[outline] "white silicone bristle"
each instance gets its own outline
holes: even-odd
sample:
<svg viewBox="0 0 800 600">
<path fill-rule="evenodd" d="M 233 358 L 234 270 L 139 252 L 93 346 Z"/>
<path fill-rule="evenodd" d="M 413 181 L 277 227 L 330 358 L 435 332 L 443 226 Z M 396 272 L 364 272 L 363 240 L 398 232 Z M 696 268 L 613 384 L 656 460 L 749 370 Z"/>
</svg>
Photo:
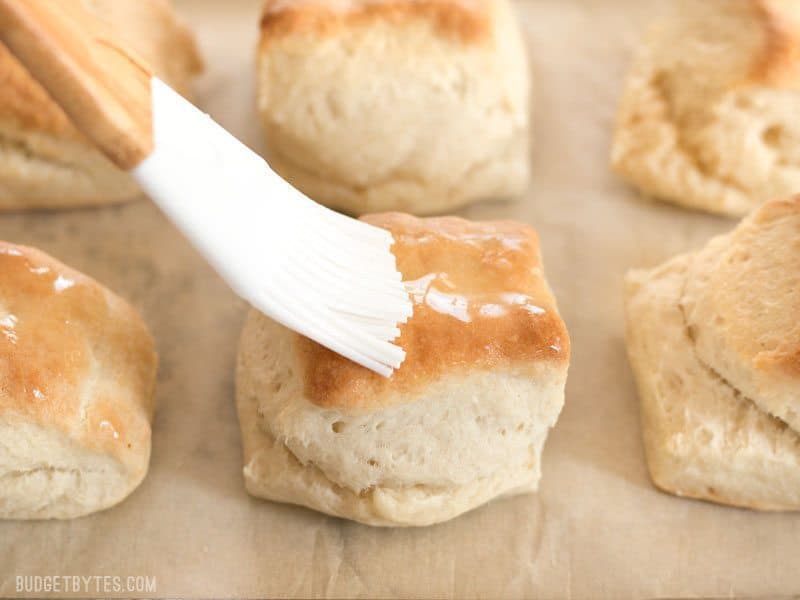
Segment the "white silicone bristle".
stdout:
<svg viewBox="0 0 800 600">
<path fill-rule="evenodd" d="M 155 150 L 133 173 L 139 183 L 237 293 L 265 314 L 338 353 L 387 377 L 403 362 L 406 353 L 393 342 L 400 334 L 399 326 L 411 316 L 413 308 L 390 248 L 394 240 L 389 232 L 334 212 L 313 202 L 276 175 L 262 159 L 158 79 L 153 79 L 152 91 Z"/>
</svg>

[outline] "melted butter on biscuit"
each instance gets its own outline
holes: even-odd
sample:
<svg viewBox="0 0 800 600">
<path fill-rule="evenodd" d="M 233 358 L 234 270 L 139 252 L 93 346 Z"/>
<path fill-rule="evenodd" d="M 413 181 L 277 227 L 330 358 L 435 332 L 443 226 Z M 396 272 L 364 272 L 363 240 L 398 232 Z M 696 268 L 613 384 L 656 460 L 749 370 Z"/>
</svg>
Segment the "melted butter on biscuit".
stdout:
<svg viewBox="0 0 800 600">
<path fill-rule="evenodd" d="M 19 403 L 17 410 L 23 414 L 37 409 L 44 398 L 60 397 L 56 390 L 75 388 L 90 366 L 90 351 L 86 341 L 72 334 L 68 317 L 78 308 L 91 306 L 97 292 L 86 286 L 74 288 L 69 298 L 61 299 L 67 289 L 72 288 L 76 282 L 46 265 L 42 265 L 12 245 L 2 244 L 0 248 L 0 271 L 3 275 L 0 285 L 0 296 L 3 300 L 0 306 L 0 348 L 2 392 L 7 402 L 16 397 Z M 65 403 L 79 402 L 65 399 Z M 66 407 L 53 407 L 59 411 Z"/>
<path fill-rule="evenodd" d="M 364 217 L 366 221 L 391 231 L 396 241 L 392 249 L 414 305 L 414 315 L 400 328 L 401 334 L 397 341 L 407 353 L 406 361 L 388 380 L 305 338 L 299 338 L 298 348 L 305 367 L 306 396 L 317 405 L 342 409 L 375 406 L 387 392 L 407 392 L 411 400 L 415 390 L 444 375 L 465 373 L 476 370 L 507 369 L 532 372 L 543 363 L 569 361 L 569 338 L 543 274 L 537 235 L 529 226 L 509 221 L 472 222 L 452 217 L 420 219 L 404 214 L 391 213 Z"/>
</svg>

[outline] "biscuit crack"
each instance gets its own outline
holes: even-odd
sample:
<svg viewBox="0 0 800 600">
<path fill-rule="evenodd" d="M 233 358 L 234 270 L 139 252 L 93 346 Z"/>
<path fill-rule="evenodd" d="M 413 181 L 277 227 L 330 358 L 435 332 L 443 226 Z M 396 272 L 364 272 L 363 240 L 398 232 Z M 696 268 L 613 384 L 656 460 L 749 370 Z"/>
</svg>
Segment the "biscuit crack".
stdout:
<svg viewBox="0 0 800 600">
<path fill-rule="evenodd" d="M 49 466 L 44 466 L 27 469 L 16 469 L 0 473 L 0 480 L 12 478 L 26 477 L 32 475 L 40 473 L 46 473 L 50 475 L 55 474 L 71 474 L 81 478 L 86 475 L 94 475 L 106 472 L 100 469 L 84 468 L 77 468 L 59 467 L 51 465 Z"/>
<path fill-rule="evenodd" d="M 683 301 L 688 283 L 688 275 L 684 274 L 682 287 L 678 302 L 678 310 L 680 311 L 683 328 L 686 338 L 689 342 L 690 349 L 697 363 L 706 373 L 709 377 L 724 387 L 730 390 L 736 399 L 749 405 L 756 410 L 770 419 L 783 431 L 788 429 L 794 431 L 788 423 L 776 416 L 761 410 L 754 401 L 735 386 L 725 377 L 700 357 L 692 328 L 689 324 L 685 306 Z"/>
<path fill-rule="evenodd" d="M 280 446 L 286 452 L 290 459 L 298 468 L 305 469 L 312 469 L 332 485 L 338 494 L 339 490 L 355 494 L 361 498 L 369 498 L 378 490 L 384 490 L 397 493 L 406 491 L 415 490 L 421 491 L 433 495 L 442 495 L 450 493 L 461 486 L 434 486 L 427 484 L 417 484 L 402 486 L 391 486 L 380 484 L 374 484 L 360 490 L 356 490 L 343 486 L 330 478 L 320 466 L 311 461 L 303 462 L 298 458 L 287 444 L 280 440 L 276 440 L 271 434 L 264 431 L 264 435 L 273 440 L 275 444 Z"/>
</svg>

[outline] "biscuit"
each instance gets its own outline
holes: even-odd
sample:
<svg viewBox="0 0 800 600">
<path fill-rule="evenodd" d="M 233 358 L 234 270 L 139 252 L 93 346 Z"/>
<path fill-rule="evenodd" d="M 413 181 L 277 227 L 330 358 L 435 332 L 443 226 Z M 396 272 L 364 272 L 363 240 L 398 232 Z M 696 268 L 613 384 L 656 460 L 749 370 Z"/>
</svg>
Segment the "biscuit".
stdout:
<svg viewBox="0 0 800 600">
<path fill-rule="evenodd" d="M 626 295 L 628 353 L 639 388 L 645 446 L 650 473 L 657 486 L 675 494 L 752 508 L 780 510 L 800 509 L 800 322 L 797 318 L 800 308 L 800 199 L 767 202 L 731 233 L 714 239 L 701 251 L 680 256 L 651 271 L 633 271 L 628 275 Z"/>
<path fill-rule="evenodd" d="M 134 309 L 103 286 L 37 250 L 0 241 L 0 518 L 16 519 L 72 518 L 107 508 L 125 499 L 147 474 L 151 443 L 151 426 L 157 358 L 152 337 Z"/>
<path fill-rule="evenodd" d="M 479 200 L 514 197 L 525 191 L 529 178 L 529 73 L 526 55 L 512 7 L 507 0 L 325 0 L 268 0 L 261 23 L 262 36 L 258 52 L 258 105 L 266 133 L 267 159 L 277 171 L 314 200 L 353 214 L 391 210 L 422 214 L 438 213 Z"/>
<path fill-rule="evenodd" d="M 676 3 L 674 14 L 652 30 L 636 59 L 622 94 L 612 152 L 612 166 L 619 175 L 650 196 L 690 208 L 731 216 L 743 216 L 767 200 L 788 196 L 800 190 L 800 124 L 796 119 L 800 106 L 800 3 L 783 0 L 682 0 Z"/>
<path fill-rule="evenodd" d="M 536 491 L 541 473 L 541 453 L 549 430 L 555 423 L 563 405 L 570 349 L 568 334 L 544 277 L 536 234 L 530 227 L 512 222 L 473 223 L 457 218 L 421 219 L 399 214 L 371 216 L 368 220 L 393 232 L 395 254 L 414 301 L 414 316 L 402 327 L 399 342 L 408 354 L 404 364 L 387 380 L 290 331 L 254 310 L 248 318 L 241 338 L 237 369 L 237 400 L 244 445 L 244 474 L 247 490 L 255 496 L 307 506 L 326 513 L 375 525 L 426 525 L 447 520 L 499 496 Z"/>
</svg>

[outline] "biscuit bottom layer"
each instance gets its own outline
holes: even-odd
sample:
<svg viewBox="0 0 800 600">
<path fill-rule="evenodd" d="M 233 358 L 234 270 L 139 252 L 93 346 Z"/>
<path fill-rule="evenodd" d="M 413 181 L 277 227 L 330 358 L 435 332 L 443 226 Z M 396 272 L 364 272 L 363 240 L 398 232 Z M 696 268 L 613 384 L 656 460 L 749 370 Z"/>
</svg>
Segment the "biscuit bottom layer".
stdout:
<svg viewBox="0 0 800 600">
<path fill-rule="evenodd" d="M 440 214 L 479 201 L 514 197 L 524 193 L 529 177 L 524 161 L 527 136 L 524 128 L 515 131 L 511 141 L 493 161 L 485 160 L 467 166 L 456 180 L 436 179 L 408 171 L 399 171 L 384 175 L 381 179 L 360 185 L 346 179 L 341 175 L 324 175 L 298 162 L 273 144 L 267 151 L 270 166 L 304 193 L 331 208 L 356 215 L 389 211 L 405 211 L 419 216 Z"/>
<path fill-rule="evenodd" d="M 250 494 L 266 499 L 303 505 L 328 514 L 351 519 L 376 526 L 424 526 L 453 518 L 496 497 L 536 492 L 540 471 L 537 464 L 528 469 L 502 470 L 490 477 L 480 479 L 463 486 L 444 488 L 419 485 L 402 488 L 375 486 L 357 493 L 338 485 L 329 479 L 322 470 L 312 464 L 302 464 L 288 448 L 262 431 L 261 445 L 251 456 L 244 468 L 246 488 Z"/>
<path fill-rule="evenodd" d="M 86 206 L 118 203 L 138 197 L 141 193 L 129 175 L 118 169 L 97 151 L 77 141 L 56 139 L 40 133 L 25 133 L 0 124 L 0 210 Z"/>
<path fill-rule="evenodd" d="M 64 433 L 22 421 L 0 419 L 0 519 L 64 519 L 77 517 L 108 508 L 120 502 L 138 486 L 146 473 L 146 469 L 138 473 L 131 473 L 118 461 L 76 444 Z"/>
</svg>

